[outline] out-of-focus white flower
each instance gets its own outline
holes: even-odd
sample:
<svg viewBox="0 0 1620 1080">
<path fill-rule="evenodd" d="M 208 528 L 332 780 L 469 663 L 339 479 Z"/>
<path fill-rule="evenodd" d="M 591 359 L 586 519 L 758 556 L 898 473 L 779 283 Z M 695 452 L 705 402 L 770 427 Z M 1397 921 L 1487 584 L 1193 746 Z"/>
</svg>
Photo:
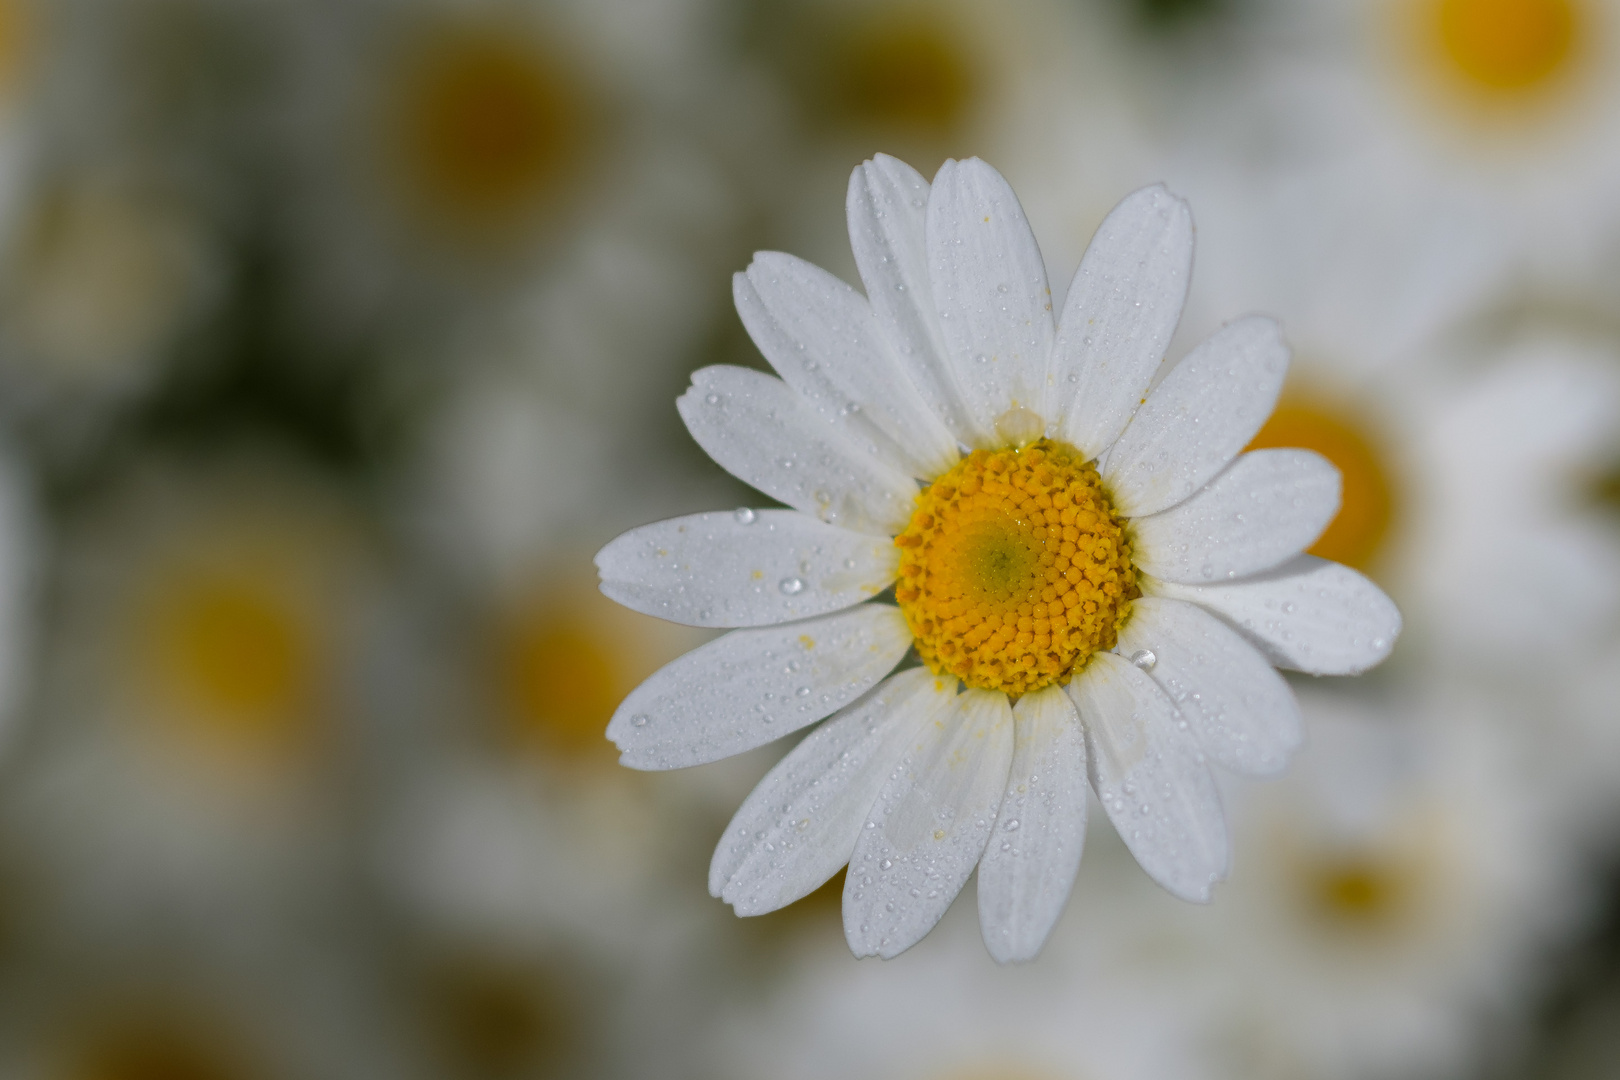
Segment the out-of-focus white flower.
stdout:
<svg viewBox="0 0 1620 1080">
<path fill-rule="evenodd" d="M 965 904 L 947 915 L 930 938 L 905 956 L 885 965 L 852 964 L 839 950 L 799 948 L 767 991 L 732 1002 L 718 1011 L 703 1041 L 686 1049 L 698 1061 L 691 1074 L 738 1080 L 764 1075 L 793 1080 L 1212 1080 L 1221 1073 L 1198 1041 L 1196 998 L 1175 985 L 1142 978 L 1140 957 L 1119 963 L 1119 951 L 1077 951 L 1076 925 L 1084 920 L 1094 941 L 1111 935 L 1092 912 L 1064 920 L 1047 951 L 1032 964 L 1010 969 L 993 965 L 976 945 L 976 922 Z M 1079 889 L 1085 894 L 1094 867 L 1088 866 Z"/>
<path fill-rule="evenodd" d="M 768 62 L 779 95 L 759 95 L 779 116 L 772 128 L 789 133 L 764 161 L 751 164 L 774 197 L 786 246 L 841 276 L 854 273 L 830 194 L 842 189 L 851 162 L 869 156 L 876 145 L 929 173 L 946 157 L 984 156 L 1015 182 L 1050 265 L 1068 273 L 1119 193 L 1162 178 L 1149 147 L 1138 97 L 1138 59 L 1110 19 L 1059 0 L 1015 0 L 990 6 L 968 2 L 923 3 L 907 0 L 795 0 L 761 9 L 752 26 L 757 55 Z"/>
<path fill-rule="evenodd" d="M 601 349 L 569 355 L 570 334 L 582 323 L 611 337 L 641 305 L 618 305 L 605 317 L 601 293 L 634 294 L 661 311 L 660 294 L 690 288 L 679 263 L 720 242 L 733 207 L 702 133 L 717 71 L 693 30 L 704 4 L 669 5 L 654 18 L 616 19 L 597 4 L 352 0 L 315 14 L 305 31 L 304 84 L 293 90 L 301 123 L 289 134 L 303 173 L 287 225 L 294 264 L 303 278 L 302 306 L 315 329 L 344 337 L 378 332 L 411 345 L 426 333 L 442 344 L 486 349 L 491 339 L 542 353 L 542 364 L 596 364 Z M 509 336 L 535 306 L 547 308 L 540 322 L 553 347 Z"/>
<path fill-rule="evenodd" d="M 1591 650 L 1620 630 L 1620 528 L 1596 506 L 1594 484 L 1620 457 L 1620 348 L 1574 334 L 1543 330 L 1516 334 L 1497 347 L 1497 354 L 1453 390 L 1451 403 L 1436 411 L 1418 449 L 1424 472 L 1414 549 L 1445 553 L 1426 574 L 1412 576 L 1407 590 L 1425 610 L 1447 613 L 1446 631 L 1429 648 L 1500 665 L 1516 654 L 1533 656 L 1539 664 L 1568 658 L 1575 669 L 1589 662 Z"/>
<path fill-rule="evenodd" d="M 329 488 L 271 460 L 224 463 L 201 470 L 151 464 L 113 495 L 88 508 L 67 527 L 67 547 L 58 569 L 65 586 L 33 717 L 40 728 L 29 775 L 10 795 L 31 827 L 27 840 L 67 888 L 83 920 L 124 925 L 152 908 L 217 912 L 233 904 L 274 906 L 281 897 L 325 889 L 344 836 L 330 826 L 343 804 L 335 773 L 364 709 L 363 651 L 377 596 L 375 564 L 363 529 Z"/>
<path fill-rule="evenodd" d="M 316 958 L 288 937 L 279 938 L 280 952 L 258 943 L 243 948 L 251 934 L 244 932 L 226 948 L 205 946 L 187 934 L 192 927 L 181 919 L 158 935 L 109 937 L 57 917 L 52 925 L 29 927 L 34 936 L 30 958 L 20 969 L 29 991 L 0 1020 L 0 1071 L 19 1080 L 262 1080 L 283 1075 L 333 1080 L 362 1075 L 386 1075 L 404 1080 L 426 1080 L 437 1075 L 414 1053 L 412 1018 L 390 1016 L 386 980 L 364 969 L 365 954 L 344 943 L 324 942 Z"/>
<path fill-rule="evenodd" d="M 1520 786 L 1517 746 L 1471 702 L 1425 687 L 1412 700 L 1391 702 L 1316 692 L 1301 694 L 1313 738 L 1293 775 L 1276 785 L 1246 790 L 1232 801 L 1242 857 L 1218 904 L 1199 910 L 1174 908 L 1142 894 L 1141 927 L 1154 927 L 1134 946 L 1163 959 L 1160 978 L 1205 984 L 1204 1051 L 1229 1077 L 1463 1075 L 1490 1047 L 1509 1047 L 1544 975 L 1547 952 L 1584 914 L 1572 848 L 1555 833 L 1538 792 Z"/>
<path fill-rule="evenodd" d="M 1379 172 L 1403 186 L 1487 209 L 1481 225 L 1501 232 L 1528 260 L 1553 273 L 1589 260 L 1620 224 L 1610 195 L 1620 171 L 1620 10 L 1609 0 L 1411 0 L 1394 4 L 1366 0 L 1356 3 L 1307 3 L 1273 11 L 1279 43 L 1254 62 L 1240 100 L 1221 102 L 1275 154 L 1344 165 L 1358 172 Z"/>
<path fill-rule="evenodd" d="M 1131 195 L 1104 221 L 1056 320 L 1039 251 L 1011 188 L 983 161 L 946 162 L 933 184 L 891 157 L 856 168 L 848 200 L 851 239 L 869 297 L 792 257 L 766 252 L 734 280 L 739 314 L 782 381 L 739 368 L 704 368 L 678 405 L 692 435 L 727 470 L 797 510 L 692 515 L 629 532 L 597 555 L 605 593 L 636 610 L 695 626 L 740 628 L 658 672 L 624 701 L 608 730 L 631 767 L 667 769 L 721 760 L 838 713 L 787 756 L 740 809 L 712 861 L 709 887 L 746 915 L 774 910 L 816 889 L 847 861 L 844 928 L 856 955 L 894 956 L 925 936 L 978 865 L 985 943 L 1000 960 L 1032 958 L 1062 910 L 1082 848 L 1088 772 L 1109 817 L 1149 875 L 1180 898 L 1205 901 L 1227 867 L 1227 837 L 1206 757 L 1246 775 L 1278 772 L 1298 740 L 1297 706 L 1271 664 L 1339 675 L 1367 669 L 1389 653 L 1400 617 L 1375 585 L 1335 563 L 1296 558 L 1338 509 L 1338 475 L 1317 454 L 1282 450 L 1236 456 L 1273 410 L 1289 356 L 1272 321 L 1252 316 L 1219 330 L 1149 391 L 1181 311 L 1192 254 L 1191 213 L 1160 186 Z M 887 676 L 913 646 L 928 667 Z M 866 602 L 893 583 L 898 606 Z"/>
<path fill-rule="evenodd" d="M 86 170 L 43 179 L 33 187 L 7 256 L 4 275 L 4 340 L 10 412 L 17 413 L 55 404 L 53 422 L 84 421 L 76 415 L 65 418 L 59 399 L 67 398 L 76 410 L 95 411 L 147 389 L 166 368 L 178 334 L 194 320 L 221 283 L 213 237 L 182 201 L 126 175 Z"/>
<path fill-rule="evenodd" d="M 577 580 L 586 558 L 559 563 L 552 581 L 532 581 L 474 609 L 448 675 L 455 727 L 436 725 L 417 761 L 405 763 L 381 845 L 388 872 L 420 915 L 446 930 L 538 945 L 561 943 L 611 953 L 653 945 L 655 899 L 674 900 L 665 883 L 674 850 L 688 850 L 682 831 L 707 821 L 674 786 L 620 770 L 602 733 L 618 702 L 637 682 L 706 636 L 698 631 L 640 620 Z"/>
</svg>

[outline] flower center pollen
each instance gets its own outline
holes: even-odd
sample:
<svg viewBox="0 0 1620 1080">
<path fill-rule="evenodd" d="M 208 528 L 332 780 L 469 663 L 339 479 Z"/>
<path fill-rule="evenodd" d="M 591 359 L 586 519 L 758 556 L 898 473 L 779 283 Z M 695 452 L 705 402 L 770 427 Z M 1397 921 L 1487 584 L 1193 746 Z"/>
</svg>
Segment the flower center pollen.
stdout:
<svg viewBox="0 0 1620 1080">
<path fill-rule="evenodd" d="M 911 520 L 895 542 L 903 551 L 896 595 L 922 660 L 939 675 L 953 675 L 972 687 L 1002 691 L 1016 697 L 1069 679 L 1095 651 L 1111 649 L 1131 600 L 1140 595 L 1124 526 L 1103 491 L 1098 473 L 1073 447 L 1043 438 L 1020 449 L 973 452 L 921 493 Z"/>
</svg>

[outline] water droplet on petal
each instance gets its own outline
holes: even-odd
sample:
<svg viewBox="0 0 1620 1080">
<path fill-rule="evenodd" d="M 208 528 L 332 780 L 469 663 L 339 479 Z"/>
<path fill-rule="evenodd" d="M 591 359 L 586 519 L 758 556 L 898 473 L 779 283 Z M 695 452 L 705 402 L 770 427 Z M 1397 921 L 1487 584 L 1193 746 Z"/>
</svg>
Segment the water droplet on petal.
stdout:
<svg viewBox="0 0 1620 1080">
<path fill-rule="evenodd" d="M 1157 656 L 1152 650 L 1142 649 L 1133 653 L 1129 659 L 1132 664 L 1145 671 L 1151 671 L 1157 663 Z"/>
<path fill-rule="evenodd" d="M 802 579 L 795 577 L 791 577 L 782 580 L 779 584 L 780 591 L 785 595 L 791 596 L 796 595 L 803 591 L 805 585 Z"/>
<path fill-rule="evenodd" d="M 757 516 L 756 511 L 750 508 L 745 507 L 735 510 L 734 517 L 739 524 L 746 525 L 752 524 L 756 520 Z"/>
</svg>

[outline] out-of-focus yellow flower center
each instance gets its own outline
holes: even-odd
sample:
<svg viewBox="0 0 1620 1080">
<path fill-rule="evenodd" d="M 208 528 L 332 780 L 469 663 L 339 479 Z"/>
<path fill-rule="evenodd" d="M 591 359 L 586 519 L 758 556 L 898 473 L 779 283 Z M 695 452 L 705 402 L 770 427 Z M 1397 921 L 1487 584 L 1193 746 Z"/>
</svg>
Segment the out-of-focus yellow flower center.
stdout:
<svg viewBox="0 0 1620 1080">
<path fill-rule="evenodd" d="M 849 27 L 836 44 L 831 73 L 842 110 L 856 121 L 910 133 L 948 134 L 963 121 L 975 97 L 977 77 L 965 48 L 935 10 L 921 7 L 895 10 L 870 17 Z"/>
<path fill-rule="evenodd" d="M 0 0 L 0 94 L 9 94 L 24 80 L 31 50 L 33 30 L 31 13 L 23 0 Z"/>
<path fill-rule="evenodd" d="M 1283 400 L 1250 445 L 1250 449 L 1281 447 L 1304 448 L 1320 453 L 1338 468 L 1342 477 L 1341 508 L 1336 516 L 1309 553 L 1362 569 L 1373 563 L 1391 526 L 1395 508 L 1395 497 L 1388 469 L 1360 420 L 1347 410 L 1315 398 L 1289 394 Z"/>
<path fill-rule="evenodd" d="M 297 725 L 312 682 L 313 650 L 308 629 L 296 611 L 275 591 L 247 577 L 202 575 L 172 584 L 160 600 L 151 629 L 159 684 L 164 690 L 221 729 L 272 734 L 272 730 Z"/>
<path fill-rule="evenodd" d="M 1407 899 L 1408 887 L 1403 867 L 1370 854 L 1348 854 L 1339 858 L 1320 861 L 1309 867 L 1305 877 L 1306 905 L 1323 921 L 1339 926 L 1364 927 L 1386 922 L 1396 915 Z"/>
<path fill-rule="evenodd" d="M 1021 695 L 1067 679 L 1095 652 L 1112 648 L 1130 601 L 1139 595 L 1129 541 L 1094 468 L 1067 444 L 1043 439 L 1022 448 L 973 452 L 919 495 L 913 517 L 895 542 L 903 550 L 896 595 L 923 661 L 936 673 L 955 676 L 970 686 Z"/>
<path fill-rule="evenodd" d="M 1566 69 L 1576 47 L 1583 20 L 1574 0 L 1438 0 L 1434 8 L 1434 28 L 1441 51 L 1453 70 L 1474 86 L 1492 93 L 1518 92 L 1540 88 Z"/>
<path fill-rule="evenodd" d="M 629 687 L 614 645 L 600 627 L 566 608 L 541 612 L 516 622 L 507 633 L 503 661 L 507 691 L 520 737 L 538 738 L 552 749 L 574 755 L 611 750 L 602 733 Z"/>
<path fill-rule="evenodd" d="M 454 1074 L 492 1077 L 530 1075 L 538 1071 L 551 1076 L 554 1068 L 574 1046 L 573 1032 L 579 1018 L 573 1015 L 572 1000 L 534 972 L 490 962 L 464 962 L 432 973 L 427 987 L 429 1023 L 441 1041 Z"/>
<path fill-rule="evenodd" d="M 461 28 L 440 31 L 410 55 L 403 69 L 396 105 L 401 148 L 416 196 L 427 204 L 426 208 L 453 224 L 480 226 L 508 225 L 534 211 L 563 177 L 584 136 L 580 97 L 560 67 L 531 37 L 504 28 Z"/>
<path fill-rule="evenodd" d="M 147 1029 L 133 1028 L 104 1037 L 96 1046 L 81 1055 L 69 1072 L 70 1080 L 247 1080 L 247 1075 L 213 1047 L 180 1032 L 157 1028 Z"/>
</svg>

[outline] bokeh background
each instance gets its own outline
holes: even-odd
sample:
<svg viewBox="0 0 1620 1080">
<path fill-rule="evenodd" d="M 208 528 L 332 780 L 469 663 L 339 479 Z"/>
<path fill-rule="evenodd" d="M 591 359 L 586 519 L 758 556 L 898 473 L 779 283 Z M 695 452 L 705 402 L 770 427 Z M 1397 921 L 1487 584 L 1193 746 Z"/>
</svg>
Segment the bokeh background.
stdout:
<svg viewBox="0 0 1620 1080">
<path fill-rule="evenodd" d="M 0 0 L 0 1076 L 30 1080 L 681 1078 L 696 1080 L 1586 1080 L 1620 1073 L 1620 2 L 1596 0 Z M 1098 812 L 1071 906 L 1037 963 L 998 970 L 979 945 L 971 888 L 930 938 L 895 962 L 853 961 L 842 942 L 837 881 L 787 911 L 743 921 L 705 893 L 708 855 L 739 800 L 786 746 L 672 775 L 624 771 L 601 732 L 620 697 L 703 635 L 622 611 L 595 593 L 591 554 L 622 529 L 673 514 L 761 502 L 701 456 L 672 408 L 692 369 L 718 361 L 763 367 L 730 307 L 730 277 L 758 249 L 788 249 L 855 280 L 842 222 L 848 171 L 879 150 L 931 172 L 948 156 L 981 155 L 1007 174 L 1030 214 L 1055 282 L 1066 282 L 1106 210 L 1134 187 L 1161 180 L 1192 202 L 1200 247 L 1176 354 L 1230 317 L 1256 309 L 1282 317 L 1298 356 L 1281 408 L 1258 442 L 1320 449 L 1345 473 L 1345 508 L 1315 550 L 1367 571 L 1401 603 L 1408 626 L 1390 662 L 1360 680 L 1298 679 L 1310 741 L 1287 779 L 1229 788 L 1236 867 L 1208 908 L 1174 902 L 1137 870 Z"/>
</svg>

